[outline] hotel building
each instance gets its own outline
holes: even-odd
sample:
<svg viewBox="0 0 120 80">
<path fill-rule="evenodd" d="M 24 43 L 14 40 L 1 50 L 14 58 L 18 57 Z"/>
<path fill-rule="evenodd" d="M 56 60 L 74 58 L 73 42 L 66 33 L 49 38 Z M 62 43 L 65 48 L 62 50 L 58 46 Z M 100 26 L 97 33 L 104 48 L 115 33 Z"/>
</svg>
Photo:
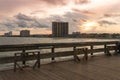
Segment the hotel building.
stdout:
<svg viewBox="0 0 120 80">
<path fill-rule="evenodd" d="M 68 36 L 68 22 L 52 22 L 52 36 L 55 37 L 64 37 Z"/>
</svg>

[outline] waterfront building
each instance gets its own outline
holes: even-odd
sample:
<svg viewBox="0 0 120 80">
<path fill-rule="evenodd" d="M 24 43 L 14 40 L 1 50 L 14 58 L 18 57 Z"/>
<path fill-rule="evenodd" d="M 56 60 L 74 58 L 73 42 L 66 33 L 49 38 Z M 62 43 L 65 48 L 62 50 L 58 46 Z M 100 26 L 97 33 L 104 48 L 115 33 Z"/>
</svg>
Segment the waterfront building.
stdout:
<svg viewBox="0 0 120 80">
<path fill-rule="evenodd" d="M 68 22 L 52 22 L 52 36 L 55 37 L 64 37 L 68 36 L 68 30 L 69 26 L 68 28 Z"/>
<path fill-rule="evenodd" d="M 81 37 L 81 33 L 76 31 L 77 32 L 73 32 L 72 34 L 72 37 Z"/>
<path fill-rule="evenodd" d="M 30 35 L 30 31 L 28 30 L 21 30 L 20 32 L 20 36 L 23 37 L 29 37 Z"/>
<path fill-rule="evenodd" d="M 12 36 L 12 31 L 6 33 L 4 33 L 4 36 L 8 37 Z"/>
</svg>

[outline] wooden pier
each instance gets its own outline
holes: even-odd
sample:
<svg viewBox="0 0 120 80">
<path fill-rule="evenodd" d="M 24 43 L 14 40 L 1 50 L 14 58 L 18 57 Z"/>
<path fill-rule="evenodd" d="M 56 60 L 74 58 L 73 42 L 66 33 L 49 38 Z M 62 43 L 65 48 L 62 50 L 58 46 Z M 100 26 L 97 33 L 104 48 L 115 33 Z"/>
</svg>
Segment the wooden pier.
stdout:
<svg viewBox="0 0 120 80">
<path fill-rule="evenodd" d="M 42 65 L 41 68 L 33 70 L 30 68 L 25 68 L 23 71 L 19 70 L 17 72 L 13 72 L 13 70 L 9 70 L 0 72 L 0 80 L 120 80 L 120 56 L 113 56 L 109 57 L 105 56 L 95 56 L 97 57 L 89 58 L 89 61 L 85 62 L 83 62 L 77 63 L 73 61 L 69 61 L 54 63 L 49 64 L 45 65 Z"/>
<path fill-rule="evenodd" d="M 7 52 L 14 51 L 12 52 L 16 55 L 14 56 L 12 56 L 0 57 L 0 64 L 13 63 L 14 63 L 14 69 L 16 72 L 15 72 L 12 70 L 1 71 L 0 74 L 0 80 L 43 80 L 120 80 L 119 76 L 120 76 L 119 70 L 120 72 L 120 66 L 119 62 L 120 60 L 119 55 L 117 55 L 118 50 L 117 45 L 118 42 L 116 41 L 111 41 L 109 42 L 90 42 L 72 43 L 51 43 L 31 44 L 27 44 L 9 45 L 1 45 L 0 48 L 0 52 Z M 21 68 L 19 64 L 16 63 L 21 61 L 25 66 L 26 61 L 30 61 L 32 60 L 36 60 L 35 66 L 37 65 L 41 68 L 37 68 L 33 69 L 28 67 L 21 70 L 17 69 L 17 71 L 16 71 L 16 67 L 17 67 Z M 66 57 L 69 56 L 73 56 L 73 57 L 70 61 L 60 62 L 55 62 L 56 58 L 61 57 Z M 47 58 L 51 58 L 52 63 L 44 65 L 40 65 L 42 64 L 40 63 L 42 59 L 49 59 Z M 49 49 L 51 52 L 46 53 L 42 54 L 41 51 L 41 49 L 45 49 L 43 50 Z M 72 50 L 66 51 L 62 51 L 62 49 L 66 49 L 67 48 L 72 48 Z M 99 52 L 101 52 L 101 54 L 100 56 L 96 55 L 98 56 L 94 55 Z M 79 59 L 79 56 L 77 56 L 82 54 L 84 57 Z M 61 49 L 61 51 L 57 51 L 56 49 Z M 18 51 L 22 51 L 18 53 L 15 52 Z M 21 54 L 19 55 L 17 57 L 17 54 Z M 113 55 L 116 54 L 117 56 Z M 84 60 L 83 60 L 84 58 L 86 59 Z M 112 55 L 111 53 L 112 50 Z M 30 56 L 29 54 L 30 52 Z"/>
</svg>

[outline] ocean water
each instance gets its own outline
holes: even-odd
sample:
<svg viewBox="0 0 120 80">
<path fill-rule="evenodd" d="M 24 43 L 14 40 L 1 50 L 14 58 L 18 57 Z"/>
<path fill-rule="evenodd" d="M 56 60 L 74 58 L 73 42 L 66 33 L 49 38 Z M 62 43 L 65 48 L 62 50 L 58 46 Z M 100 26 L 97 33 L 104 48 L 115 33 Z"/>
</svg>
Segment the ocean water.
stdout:
<svg viewBox="0 0 120 80">
<path fill-rule="evenodd" d="M 28 37 L 0 37 L 0 45 L 9 45 L 13 44 L 11 45 L 18 44 L 30 44 L 34 43 L 32 44 L 37 43 L 65 43 L 80 42 L 94 42 L 109 41 L 119 41 L 120 39 L 97 39 L 83 38 L 42 38 Z M 0 64 L 0 70 L 4 70 L 8 69 L 13 68 L 13 63 L 11 64 Z M 13 56 L 15 52 L 0 52 L 0 57 L 11 56 Z M 45 59 L 47 60 L 42 60 L 42 63 L 45 63 L 50 62 L 50 59 Z M 61 58 L 58 58 L 58 60 L 63 60 L 68 58 L 64 58 L 65 57 Z M 49 52 L 49 50 L 43 50 L 42 52 L 44 53 L 45 52 Z M 55 51 L 63 50 L 64 51 L 64 49 L 60 49 L 59 49 Z M 66 50 L 72 50 L 69 48 L 67 49 L 65 49 Z M 71 57 L 67 57 L 69 58 Z M 31 62 L 30 63 L 31 65 Z"/>
<path fill-rule="evenodd" d="M 27 37 L 0 37 L 0 45 L 5 45 L 18 44 L 26 44 L 39 43 L 60 43 L 65 42 L 63 43 L 77 42 L 94 42 L 99 41 L 97 42 L 102 41 L 119 41 L 120 39 L 98 39 L 84 38 L 41 38 Z"/>
</svg>

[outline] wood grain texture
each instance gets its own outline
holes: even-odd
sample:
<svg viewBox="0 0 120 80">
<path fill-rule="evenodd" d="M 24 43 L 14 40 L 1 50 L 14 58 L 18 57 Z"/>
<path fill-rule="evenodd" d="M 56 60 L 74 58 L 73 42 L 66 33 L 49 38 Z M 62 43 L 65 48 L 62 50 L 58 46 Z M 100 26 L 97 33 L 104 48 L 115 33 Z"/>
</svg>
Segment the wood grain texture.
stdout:
<svg viewBox="0 0 120 80">
<path fill-rule="evenodd" d="M 114 56 L 110 57 L 102 56 L 95 56 L 97 57 L 89 58 L 89 61 L 84 62 L 84 61 L 79 62 L 81 63 L 77 63 L 73 61 L 69 61 L 53 63 L 48 64 L 44 65 L 42 65 L 40 69 L 36 69 L 34 70 L 30 68 L 26 68 L 22 71 L 13 72 L 13 70 L 1 71 L 0 74 L 0 80 L 120 80 L 120 63 L 119 65 L 120 60 L 120 56 Z"/>
</svg>

